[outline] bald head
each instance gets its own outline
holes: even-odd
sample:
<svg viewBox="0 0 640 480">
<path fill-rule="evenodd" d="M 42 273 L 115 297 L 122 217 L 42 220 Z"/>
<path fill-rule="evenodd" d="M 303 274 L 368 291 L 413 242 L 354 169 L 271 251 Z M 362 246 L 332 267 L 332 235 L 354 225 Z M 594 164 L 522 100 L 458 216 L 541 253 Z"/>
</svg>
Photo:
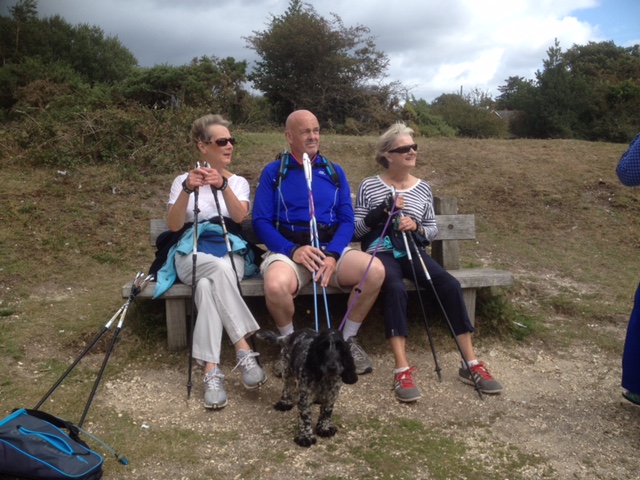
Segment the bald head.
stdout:
<svg viewBox="0 0 640 480">
<path fill-rule="evenodd" d="M 318 120 L 314 114 L 307 110 L 296 110 L 289 115 L 286 121 L 285 130 L 285 136 L 289 144 L 291 153 L 298 159 L 302 160 L 303 153 L 307 153 L 312 160 L 319 148 L 320 132 Z"/>
</svg>

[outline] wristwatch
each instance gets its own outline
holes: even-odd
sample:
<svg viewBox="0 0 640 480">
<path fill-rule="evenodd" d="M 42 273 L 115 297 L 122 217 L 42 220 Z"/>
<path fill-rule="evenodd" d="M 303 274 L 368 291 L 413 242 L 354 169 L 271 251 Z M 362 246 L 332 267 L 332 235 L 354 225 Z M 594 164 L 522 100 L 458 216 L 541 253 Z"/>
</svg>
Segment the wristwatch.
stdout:
<svg viewBox="0 0 640 480">
<path fill-rule="evenodd" d="M 228 185 L 228 181 L 226 177 L 222 177 L 223 179 L 222 185 L 218 188 L 216 189 L 218 190 L 222 192 L 222 191 L 226 190 L 226 189 Z"/>
<path fill-rule="evenodd" d="M 184 192 L 188 194 L 191 194 L 195 191 L 187 187 L 186 178 L 182 183 L 182 188 Z"/>
</svg>

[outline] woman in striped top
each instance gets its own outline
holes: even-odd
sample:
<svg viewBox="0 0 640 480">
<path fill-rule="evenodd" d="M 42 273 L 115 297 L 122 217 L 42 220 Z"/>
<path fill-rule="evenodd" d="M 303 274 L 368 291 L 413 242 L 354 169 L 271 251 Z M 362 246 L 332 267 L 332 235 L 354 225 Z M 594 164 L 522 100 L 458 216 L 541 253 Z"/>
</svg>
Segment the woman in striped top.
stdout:
<svg viewBox="0 0 640 480">
<path fill-rule="evenodd" d="M 416 367 L 409 364 L 406 352 L 408 294 L 403 283 L 403 278 L 413 279 L 413 271 L 399 231 L 414 236 L 417 242 L 426 245 L 435 238 L 437 231 L 431 189 L 427 182 L 411 174 L 416 165 L 418 145 L 414 142 L 412 129 L 401 123 L 396 123 L 378 139 L 376 160 L 384 169 L 382 174 L 364 179 L 359 188 L 356 200 L 355 215 L 355 236 L 362 241 L 362 249 L 372 253 L 380 241 L 377 256 L 383 264 L 386 272 L 382 290 L 385 333 L 395 358 L 394 381 L 394 391 L 397 399 L 402 402 L 414 402 L 420 398 L 421 394 L 412 377 Z M 472 375 L 483 393 L 500 393 L 503 387 L 477 359 L 472 345 L 471 334 L 474 330 L 466 310 L 460 283 L 421 248 L 419 252 L 424 261 L 436 291 L 451 323 L 463 353 L 470 367 L 470 372 L 463 360 L 458 375 L 463 382 L 474 386 Z M 416 252 L 412 251 L 413 267 L 428 299 L 436 301 Z M 393 202 L 392 193 L 395 189 L 397 198 L 395 207 L 402 212 L 393 219 L 385 237 L 379 239 Z"/>
</svg>

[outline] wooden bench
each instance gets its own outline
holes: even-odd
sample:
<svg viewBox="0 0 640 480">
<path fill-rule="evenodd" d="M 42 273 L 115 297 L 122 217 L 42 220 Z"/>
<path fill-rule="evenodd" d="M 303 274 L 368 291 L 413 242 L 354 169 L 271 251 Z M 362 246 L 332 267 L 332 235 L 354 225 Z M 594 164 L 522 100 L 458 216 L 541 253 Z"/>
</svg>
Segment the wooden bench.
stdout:
<svg viewBox="0 0 640 480">
<path fill-rule="evenodd" d="M 475 321 L 476 290 L 479 288 L 512 285 L 514 281 L 512 274 L 506 271 L 487 268 L 460 268 L 460 251 L 459 240 L 475 240 L 475 216 L 468 214 L 457 214 L 457 199 L 453 197 L 434 197 L 434 207 L 439 232 L 431 247 L 431 256 L 459 281 L 463 289 L 464 299 L 471 321 Z M 169 349 L 178 349 L 187 346 L 187 316 L 191 308 L 191 286 L 177 282 L 158 299 L 165 300 L 168 344 Z M 262 278 L 248 278 L 241 282 L 243 297 L 264 296 Z M 165 219 L 152 219 L 150 223 L 149 243 L 155 250 L 155 242 L 158 235 L 167 229 Z M 257 244 L 259 243 L 248 220 L 243 225 L 243 237 Z M 156 284 L 152 282 L 140 293 L 139 298 L 151 298 Z M 300 295 L 313 295 L 313 284 L 308 284 L 301 289 Z M 122 293 L 123 298 L 128 298 L 131 290 L 131 282 L 123 286 Z M 415 290 L 415 285 L 411 280 L 404 280 L 408 290 Z M 336 289 L 329 287 L 326 294 L 343 293 Z"/>
</svg>

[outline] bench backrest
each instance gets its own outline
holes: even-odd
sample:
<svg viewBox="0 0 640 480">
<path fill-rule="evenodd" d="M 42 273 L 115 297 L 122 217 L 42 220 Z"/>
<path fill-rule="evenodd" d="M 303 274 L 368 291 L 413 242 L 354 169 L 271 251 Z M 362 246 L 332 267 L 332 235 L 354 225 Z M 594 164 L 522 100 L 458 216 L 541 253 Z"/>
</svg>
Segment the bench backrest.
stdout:
<svg viewBox="0 0 640 480">
<path fill-rule="evenodd" d="M 438 234 L 431 246 L 431 256 L 447 270 L 460 268 L 458 240 L 475 240 L 475 216 L 471 214 L 457 214 L 457 200 L 453 197 L 434 197 L 434 209 L 436 213 L 436 221 L 438 229 Z M 150 226 L 149 244 L 154 248 L 158 235 L 167 230 L 166 219 L 151 219 Z M 246 240 L 256 244 L 261 243 L 254 233 L 250 219 L 244 219 L 242 226 L 242 235 Z"/>
</svg>

